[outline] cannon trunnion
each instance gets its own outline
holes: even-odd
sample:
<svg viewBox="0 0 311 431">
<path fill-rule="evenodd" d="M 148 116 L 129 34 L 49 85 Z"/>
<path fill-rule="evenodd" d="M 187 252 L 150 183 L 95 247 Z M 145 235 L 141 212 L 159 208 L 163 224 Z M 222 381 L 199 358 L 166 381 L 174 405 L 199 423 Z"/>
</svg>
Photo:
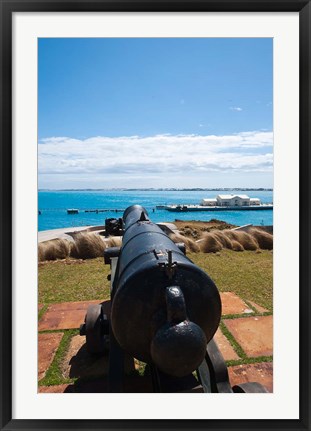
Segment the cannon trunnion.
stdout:
<svg viewBox="0 0 311 431">
<path fill-rule="evenodd" d="M 80 335 L 86 335 L 87 349 L 93 353 L 101 353 L 109 350 L 109 388 L 111 392 L 123 391 L 123 363 L 125 354 L 147 363 L 151 370 L 154 392 L 176 392 L 166 387 L 179 387 L 179 382 L 189 378 L 196 369 L 201 386 L 205 392 L 250 392 L 255 390 L 251 384 L 231 388 L 226 365 L 213 339 L 221 318 L 221 304 L 219 292 L 211 278 L 182 253 L 183 247 L 176 244 L 155 224 L 149 220 L 147 211 L 138 204 L 126 209 L 123 216 L 123 234 L 122 247 L 106 249 L 104 256 L 106 263 L 110 263 L 112 268 L 111 289 L 111 311 L 109 320 L 103 313 L 99 306 L 91 306 L 86 316 L 85 323 L 80 329 Z M 266 392 L 265 388 L 256 383 L 256 392 Z"/>
</svg>

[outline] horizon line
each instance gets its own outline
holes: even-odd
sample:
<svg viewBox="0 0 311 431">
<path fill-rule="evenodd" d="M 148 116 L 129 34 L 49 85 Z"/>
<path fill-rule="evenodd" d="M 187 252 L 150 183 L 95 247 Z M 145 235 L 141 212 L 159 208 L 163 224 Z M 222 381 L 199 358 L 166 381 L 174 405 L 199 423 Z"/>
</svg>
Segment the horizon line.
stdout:
<svg viewBox="0 0 311 431">
<path fill-rule="evenodd" d="M 63 188 L 59 189 L 47 188 L 39 188 L 37 192 L 44 191 L 114 191 L 118 190 L 123 191 L 208 191 L 227 190 L 231 190 L 254 191 L 273 191 L 273 188 L 261 187 L 223 187 L 203 188 L 199 187 L 181 188 L 170 187 L 166 188 L 161 187 L 157 188 L 149 187 L 145 188 L 129 187 L 131 188 L 121 187 L 114 187 L 110 188 Z"/>
</svg>

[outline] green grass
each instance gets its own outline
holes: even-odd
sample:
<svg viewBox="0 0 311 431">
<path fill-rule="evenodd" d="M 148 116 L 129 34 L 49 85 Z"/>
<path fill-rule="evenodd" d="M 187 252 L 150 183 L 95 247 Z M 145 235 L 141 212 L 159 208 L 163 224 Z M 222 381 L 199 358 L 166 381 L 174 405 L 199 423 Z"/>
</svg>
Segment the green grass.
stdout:
<svg viewBox="0 0 311 431">
<path fill-rule="evenodd" d="M 236 252 L 229 250 L 223 250 L 219 253 L 188 253 L 188 257 L 196 264 L 208 273 L 214 281 L 221 292 L 230 291 L 235 293 L 246 301 L 252 301 L 272 312 L 273 302 L 273 255 L 270 251 L 264 250 L 259 253 L 252 251 Z M 109 265 L 105 265 L 102 258 L 85 260 L 81 263 L 68 265 L 65 261 L 52 262 L 39 266 L 39 303 L 45 304 L 59 302 L 109 299 L 110 283 L 107 279 L 110 269 Z"/>
<path fill-rule="evenodd" d="M 229 341 L 231 345 L 235 351 L 241 359 L 246 359 L 247 357 L 247 356 L 244 351 L 240 345 L 235 339 L 222 321 L 220 323 L 220 328 L 222 332 Z"/>
<path fill-rule="evenodd" d="M 50 303 L 104 299 L 108 299 L 110 294 L 110 282 L 106 279 L 110 271 L 110 266 L 104 264 L 103 258 L 84 260 L 80 263 L 69 264 L 63 261 L 50 262 L 39 266 L 38 274 L 39 292 L 38 302 L 46 304 Z"/>
<path fill-rule="evenodd" d="M 252 301 L 272 311 L 273 283 L 272 273 L 273 269 L 273 255 L 270 250 L 257 253 L 252 251 L 236 252 L 228 250 L 223 250 L 219 253 L 188 253 L 188 257 L 196 264 L 209 274 L 216 284 L 220 291 L 230 291 L 235 293 L 245 301 Z M 110 269 L 109 265 L 105 265 L 102 258 L 85 260 L 81 263 L 68 264 L 64 261 L 50 262 L 39 266 L 39 303 L 45 304 L 43 309 L 39 313 L 39 318 L 43 315 L 49 303 L 75 301 L 108 299 L 110 295 L 110 283 L 107 279 Z M 72 383 L 76 380 L 64 378 L 61 372 L 61 364 L 68 350 L 71 338 L 78 333 L 78 330 L 61 330 L 64 334 L 53 361 L 44 378 L 40 381 L 39 385 L 52 385 L 66 383 Z M 226 361 L 228 366 L 235 365 L 272 361 L 272 357 L 265 357 L 249 358 L 221 321 L 220 328 L 241 359 Z M 146 373 L 145 363 L 139 363 L 139 369 L 135 372 L 142 376 Z M 225 318 L 248 317 L 250 315 L 232 315 Z"/>
<path fill-rule="evenodd" d="M 40 320 L 43 315 L 46 311 L 48 307 L 48 306 L 49 305 L 45 304 L 38 313 L 38 321 Z"/>
<path fill-rule="evenodd" d="M 68 350 L 70 343 L 70 341 L 73 336 L 78 334 L 78 330 L 74 329 L 75 330 L 68 330 L 64 331 L 64 334 L 58 348 L 52 363 L 48 369 L 44 378 L 39 381 L 39 386 L 46 386 L 62 384 L 67 383 L 72 383 L 74 379 L 65 379 L 62 374 L 60 367 L 63 360 Z"/>
<path fill-rule="evenodd" d="M 188 253 L 188 257 L 196 264 L 209 274 L 221 292 L 230 291 L 235 293 L 246 301 L 252 301 L 264 307 L 270 311 L 273 309 L 273 254 L 267 250 L 263 250 L 259 253 L 252 251 L 236 252 L 228 250 L 223 250 L 219 253 Z"/>
</svg>

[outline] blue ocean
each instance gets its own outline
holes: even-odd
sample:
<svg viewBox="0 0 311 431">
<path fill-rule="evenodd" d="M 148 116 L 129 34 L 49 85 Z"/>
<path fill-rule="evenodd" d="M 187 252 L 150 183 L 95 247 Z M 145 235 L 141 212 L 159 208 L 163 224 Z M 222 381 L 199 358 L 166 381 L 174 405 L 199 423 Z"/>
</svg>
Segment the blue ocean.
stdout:
<svg viewBox="0 0 311 431">
<path fill-rule="evenodd" d="M 106 218 L 122 216 L 122 210 L 133 204 L 140 204 L 146 208 L 152 221 L 157 222 L 165 221 L 172 222 L 176 219 L 209 221 L 211 219 L 218 219 L 239 226 L 247 224 L 260 225 L 273 225 L 273 210 L 251 211 L 226 211 L 208 212 L 204 211 L 180 213 L 171 212 L 161 209 L 156 209 L 156 205 L 173 204 L 199 204 L 203 198 L 212 198 L 221 193 L 247 194 L 248 196 L 260 198 L 263 203 L 273 203 L 273 192 L 265 190 L 240 191 L 236 190 L 231 192 L 220 190 L 207 191 L 197 190 L 193 191 L 187 190 L 121 190 L 77 191 L 38 191 L 38 208 L 41 213 L 38 217 L 38 231 L 61 228 L 104 224 Z M 66 214 L 69 208 L 79 209 L 79 214 Z M 97 210 L 104 209 L 110 211 L 100 212 L 85 212 L 85 210 Z"/>
</svg>

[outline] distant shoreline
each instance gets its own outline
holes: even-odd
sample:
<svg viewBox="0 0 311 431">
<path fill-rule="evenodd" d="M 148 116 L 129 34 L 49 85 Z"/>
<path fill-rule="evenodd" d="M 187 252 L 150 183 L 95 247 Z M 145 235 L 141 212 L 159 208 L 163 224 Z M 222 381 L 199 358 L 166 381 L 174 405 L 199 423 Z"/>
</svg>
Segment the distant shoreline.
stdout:
<svg viewBox="0 0 311 431">
<path fill-rule="evenodd" d="M 103 188 L 95 189 L 91 188 L 79 189 L 38 189 L 39 192 L 54 191 L 52 192 L 71 191 L 75 192 L 80 191 L 273 191 L 273 188 L 241 188 L 237 187 L 235 188 Z"/>
</svg>

